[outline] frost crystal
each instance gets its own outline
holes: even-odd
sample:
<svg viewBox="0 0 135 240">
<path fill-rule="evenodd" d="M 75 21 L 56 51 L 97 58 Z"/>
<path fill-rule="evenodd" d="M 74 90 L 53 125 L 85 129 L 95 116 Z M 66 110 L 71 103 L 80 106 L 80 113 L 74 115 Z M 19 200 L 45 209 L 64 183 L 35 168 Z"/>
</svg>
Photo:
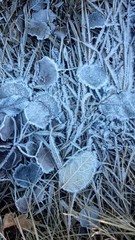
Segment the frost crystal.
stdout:
<svg viewBox="0 0 135 240">
<path fill-rule="evenodd" d="M 84 152 L 78 154 L 77 156 L 73 157 L 66 162 L 65 166 L 62 167 L 59 172 L 59 176 L 60 186 L 65 190 L 69 192 L 76 193 L 80 191 L 85 188 L 88 184 L 90 184 L 96 172 L 98 166 L 98 162 L 97 157 L 95 152 L 84 151 Z"/>
<path fill-rule="evenodd" d="M 105 69 L 101 66 L 96 63 L 94 64 L 90 64 L 92 65 L 86 64 L 84 65 L 78 69 L 77 74 L 79 81 L 87 86 L 88 86 L 92 89 L 99 89 L 104 85 L 106 84 L 108 79 L 107 76 Z"/>
<path fill-rule="evenodd" d="M 59 76 L 58 73 L 58 69 L 56 64 L 53 60 L 48 57 L 44 56 L 41 60 L 37 61 L 36 66 L 37 78 L 36 83 L 37 81 L 38 85 L 45 89 L 54 84 L 57 80 Z"/>
</svg>

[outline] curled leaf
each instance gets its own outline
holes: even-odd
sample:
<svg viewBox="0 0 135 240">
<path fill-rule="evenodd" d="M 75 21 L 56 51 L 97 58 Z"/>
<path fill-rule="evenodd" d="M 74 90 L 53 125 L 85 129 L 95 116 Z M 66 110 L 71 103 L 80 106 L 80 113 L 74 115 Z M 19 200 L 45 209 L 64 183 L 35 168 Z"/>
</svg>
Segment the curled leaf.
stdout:
<svg viewBox="0 0 135 240">
<path fill-rule="evenodd" d="M 76 193 L 80 191 L 85 188 L 88 184 L 90 184 L 96 172 L 98 166 L 98 162 L 97 157 L 95 152 L 85 151 L 78 154 L 78 155 L 73 157 L 66 162 L 65 166 L 62 167 L 59 171 L 59 179 L 61 188 L 69 192 Z"/>
<path fill-rule="evenodd" d="M 41 59 L 42 60 L 37 61 L 36 66 L 37 77 L 36 81 L 38 84 L 40 86 L 45 89 L 54 84 L 57 80 L 59 76 L 58 73 L 58 69 L 56 64 L 53 60 L 46 56 Z"/>
<path fill-rule="evenodd" d="M 40 179 L 42 174 L 41 168 L 35 163 L 30 162 L 28 165 L 24 164 L 19 164 L 19 165 L 15 170 L 13 176 L 16 184 L 21 187 L 26 188 L 32 187 L 31 186 L 36 184 Z"/>
<path fill-rule="evenodd" d="M 99 64 L 95 63 L 96 64 L 90 64 L 92 65 L 86 64 L 85 64 L 81 67 L 78 69 L 77 74 L 79 81 L 87 86 L 88 86 L 92 89 L 99 89 L 106 84 L 108 79 L 107 76 L 105 69 L 101 66 Z"/>
</svg>

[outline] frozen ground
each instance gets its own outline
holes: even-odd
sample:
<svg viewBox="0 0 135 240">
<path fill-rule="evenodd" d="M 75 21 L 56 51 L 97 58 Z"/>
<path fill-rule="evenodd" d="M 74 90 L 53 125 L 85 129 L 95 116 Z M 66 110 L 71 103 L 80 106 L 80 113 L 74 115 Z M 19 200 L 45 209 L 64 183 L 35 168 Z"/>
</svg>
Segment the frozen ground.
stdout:
<svg viewBox="0 0 135 240">
<path fill-rule="evenodd" d="M 131 240 L 135 238 L 135 91 L 135 2 L 127 0 L 65 0 L 61 1 L 37 0 L 26 1 L 22 0 L 2 0 L 0 4 L 0 212 L 1 216 L 0 231 L 1 239 L 34 239 L 38 240 L 53 239 L 72 239 Z"/>
</svg>

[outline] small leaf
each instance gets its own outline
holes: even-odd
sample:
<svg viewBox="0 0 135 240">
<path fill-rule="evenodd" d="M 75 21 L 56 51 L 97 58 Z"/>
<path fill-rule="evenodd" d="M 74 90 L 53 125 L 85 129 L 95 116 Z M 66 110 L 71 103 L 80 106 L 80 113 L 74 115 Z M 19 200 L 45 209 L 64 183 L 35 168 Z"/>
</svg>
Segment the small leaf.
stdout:
<svg viewBox="0 0 135 240">
<path fill-rule="evenodd" d="M 52 85 L 57 81 L 58 77 L 58 69 L 56 64 L 53 60 L 48 57 L 44 56 L 46 57 L 44 57 L 40 60 L 36 62 L 36 67 L 35 69 L 37 73 L 37 77 L 36 81 L 38 84 L 40 86 L 45 89 Z"/>
<path fill-rule="evenodd" d="M 32 187 L 31 186 L 36 184 L 40 179 L 42 174 L 41 168 L 35 163 L 30 162 L 28 165 L 24 164 L 20 164 L 15 170 L 13 174 L 14 179 L 16 184 L 21 187 L 26 188 Z"/>
<path fill-rule="evenodd" d="M 24 214 L 28 213 L 29 209 L 27 199 L 25 195 L 19 198 L 15 201 L 15 204 L 19 212 L 24 213 Z"/>
<path fill-rule="evenodd" d="M 0 138 L 4 141 L 8 140 L 13 132 L 14 127 L 13 126 L 13 122 L 11 118 L 12 117 L 10 117 L 6 115 L 5 116 L 2 123 L 0 127 Z"/>
<path fill-rule="evenodd" d="M 38 21 L 33 20 L 32 18 L 30 21 L 29 19 L 28 28 L 28 34 L 32 36 L 36 36 L 38 40 L 40 40 L 47 39 L 49 37 L 50 33 L 50 29 L 46 23 Z"/>
<path fill-rule="evenodd" d="M 77 74 L 79 81 L 87 86 L 88 86 L 92 89 L 99 89 L 106 84 L 108 79 L 107 76 L 105 69 L 101 66 L 99 64 L 95 63 L 96 64 L 90 64 L 92 65 L 86 64 L 85 64 L 81 67 L 78 69 Z"/>
<path fill-rule="evenodd" d="M 17 217 L 16 218 L 14 213 L 8 213 L 6 214 L 5 215 L 3 221 L 3 228 L 4 230 L 13 226 L 17 226 L 18 228 L 21 227 L 23 229 L 27 230 L 31 230 L 32 226 L 32 223 L 24 216 L 26 215 L 20 215 Z"/>
<path fill-rule="evenodd" d="M 10 170 L 16 167 L 18 163 L 22 161 L 22 156 L 18 150 L 14 149 L 14 150 L 7 160 L 5 164 L 3 165 L 3 169 L 8 170 Z M 9 151 L 8 152 L 6 151 L 2 153 L 1 154 L 0 161 L 1 163 L 3 159 L 4 160 L 8 155 Z"/>
<path fill-rule="evenodd" d="M 39 93 L 34 97 L 33 102 L 30 102 L 28 106 L 24 109 L 24 111 L 26 118 L 30 123 L 31 124 L 35 126 L 43 129 L 46 128 L 46 127 L 50 121 L 52 119 L 58 115 L 60 111 L 58 104 L 53 97 L 46 93 Z"/>
<path fill-rule="evenodd" d="M 41 10 L 32 13 L 32 19 L 35 21 L 37 21 L 45 23 L 51 23 L 55 20 L 56 20 L 57 15 L 51 10 L 49 9 L 39 9 Z"/>
<path fill-rule="evenodd" d="M 44 187 L 40 184 L 39 186 L 39 184 L 33 189 L 34 193 L 34 200 L 37 204 L 38 201 L 38 203 L 43 202 L 45 193 Z"/>
<path fill-rule="evenodd" d="M 50 149 L 48 149 L 41 143 L 38 150 L 36 155 L 37 163 L 41 167 L 43 172 L 47 174 L 54 170 L 54 168 L 53 159 L 51 154 L 49 150 Z"/>
<path fill-rule="evenodd" d="M 79 215 L 79 219 L 78 219 L 82 227 L 88 228 L 92 228 L 97 226 L 100 223 L 97 221 L 99 218 L 99 209 L 93 205 L 94 206 L 90 206 L 89 210 L 88 208 L 83 208 L 80 213 Z"/>
<path fill-rule="evenodd" d="M 69 192 L 76 193 L 80 191 L 85 188 L 88 184 L 90 184 L 96 172 L 98 166 L 98 162 L 97 157 L 95 152 L 84 151 L 84 152 L 79 153 L 78 155 L 73 157 L 66 162 L 65 166 L 62 167 L 59 171 L 59 179 L 61 188 Z"/>
<path fill-rule="evenodd" d="M 22 97 L 29 98 L 31 95 L 32 94 L 30 89 L 29 89 L 27 85 L 23 84 L 23 82 L 18 82 L 14 80 L 15 81 L 6 81 L 5 84 L 4 82 L 0 88 L 0 98 L 4 98 L 13 96 L 14 94 L 15 96 L 18 95 Z"/>
<path fill-rule="evenodd" d="M 89 15 L 89 25 L 91 29 L 100 28 L 102 28 L 104 26 L 106 18 L 105 20 L 105 17 L 100 12 L 96 11 L 97 12 L 93 12 L 93 13 Z"/>
</svg>

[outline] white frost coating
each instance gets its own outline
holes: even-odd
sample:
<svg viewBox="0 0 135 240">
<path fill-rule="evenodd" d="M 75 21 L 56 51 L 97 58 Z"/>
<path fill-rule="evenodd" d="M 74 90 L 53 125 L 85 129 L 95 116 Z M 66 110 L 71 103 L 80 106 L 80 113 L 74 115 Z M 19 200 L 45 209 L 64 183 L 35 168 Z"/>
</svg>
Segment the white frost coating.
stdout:
<svg viewBox="0 0 135 240">
<path fill-rule="evenodd" d="M 105 20 L 105 18 L 100 12 L 96 11 L 97 12 L 93 12 L 93 13 L 89 15 L 89 25 L 91 29 L 100 28 L 102 28 L 104 26 L 106 18 Z"/>
<path fill-rule="evenodd" d="M 53 60 L 53 59 L 50 58 L 46 56 L 44 57 L 40 60 L 36 62 L 36 66 L 35 69 L 37 73 L 37 77 L 36 81 L 40 87 L 41 86 L 44 90 L 45 89 L 52 85 L 57 81 L 59 76 L 58 73 L 58 68 L 56 64 Z"/>
<path fill-rule="evenodd" d="M 92 89 L 99 89 L 107 83 L 108 79 L 105 69 L 100 65 L 96 63 L 90 65 L 89 64 L 85 64 L 81 67 L 78 69 L 77 74 L 79 81 L 87 86 L 88 86 Z"/>
<path fill-rule="evenodd" d="M 77 193 L 83 189 L 89 184 L 90 184 L 96 172 L 98 166 L 98 162 L 96 153 L 95 152 L 85 151 L 78 154 L 74 157 L 73 157 L 66 162 L 65 166 L 62 167 L 59 171 L 59 179 L 61 188 L 62 188 L 68 192 Z"/>
<path fill-rule="evenodd" d="M 124 91 L 118 94 L 115 94 L 111 96 L 99 106 L 100 111 L 106 116 L 108 117 L 119 118 L 122 120 L 128 120 L 130 118 L 135 118 L 135 93 L 132 93 L 128 91 Z"/>
</svg>

